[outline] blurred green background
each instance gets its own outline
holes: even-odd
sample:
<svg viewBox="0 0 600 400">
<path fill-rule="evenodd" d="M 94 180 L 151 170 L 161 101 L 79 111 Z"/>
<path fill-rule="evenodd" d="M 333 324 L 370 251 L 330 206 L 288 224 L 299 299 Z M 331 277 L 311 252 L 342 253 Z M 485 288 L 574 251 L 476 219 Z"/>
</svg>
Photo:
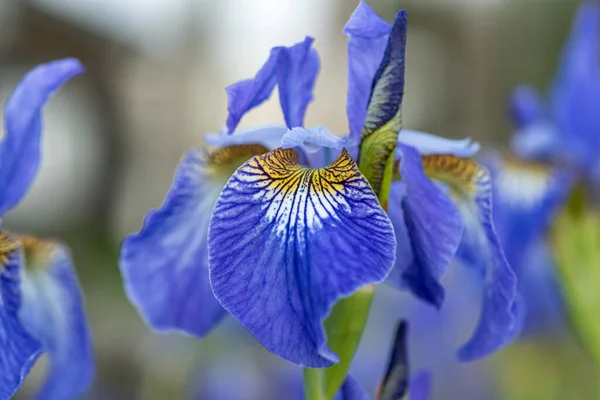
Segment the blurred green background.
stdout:
<svg viewBox="0 0 600 400">
<path fill-rule="evenodd" d="M 89 70 L 72 82 L 51 101 L 45 112 L 44 153 L 41 173 L 25 201 L 4 221 L 7 229 L 60 238 L 70 245 L 86 298 L 94 337 L 98 369 L 95 384 L 86 399 L 169 399 L 210 398 L 193 392 L 206 381 L 242 388 L 244 379 L 267 388 L 273 399 L 294 398 L 279 388 L 282 379 L 273 370 L 301 373 L 263 350 L 231 319 L 203 341 L 180 335 L 159 335 L 151 332 L 125 297 L 118 267 L 119 241 L 125 234 L 139 230 L 145 212 L 160 205 L 178 161 L 187 148 L 201 144 L 204 133 L 218 131 L 226 121 L 225 85 L 254 75 L 273 45 L 289 45 L 311 34 L 321 58 L 321 71 L 305 125 L 310 127 L 320 124 L 341 135 L 348 130 L 345 114 L 346 74 L 346 38 L 340 33 L 358 1 L 338 0 L 4 0 L 0 1 L 0 97 L 5 100 L 21 75 L 36 63 L 67 56 L 79 57 Z M 367 2 L 388 21 L 400 7 L 409 10 L 409 33 L 404 126 L 454 138 L 469 136 L 487 145 L 504 148 L 511 130 L 506 111 L 506 99 L 516 84 L 531 83 L 544 93 L 554 73 L 578 0 L 372 0 Z M 466 366 L 444 361 L 434 368 L 437 398 L 584 399 L 593 391 L 595 375 L 587 354 L 571 336 L 541 335 L 521 341 L 491 359 Z M 384 288 L 378 302 L 394 309 L 395 313 L 376 312 L 369 325 L 362 352 L 382 362 L 397 318 L 416 312 L 407 296 L 394 295 Z M 471 311 L 430 326 L 440 337 L 458 335 L 458 343 L 465 340 L 476 319 L 478 301 L 467 299 Z M 282 121 L 275 94 L 268 103 L 242 120 L 242 127 Z M 28 399 L 43 374 L 44 360 L 40 362 L 17 398 Z M 414 365 L 431 367 L 426 351 L 415 351 Z M 230 398 L 256 400 L 249 391 Z M 460 283 L 448 290 L 461 295 Z M 421 336 L 411 338 L 417 348 Z M 448 353 L 457 350 L 453 340 Z"/>
</svg>

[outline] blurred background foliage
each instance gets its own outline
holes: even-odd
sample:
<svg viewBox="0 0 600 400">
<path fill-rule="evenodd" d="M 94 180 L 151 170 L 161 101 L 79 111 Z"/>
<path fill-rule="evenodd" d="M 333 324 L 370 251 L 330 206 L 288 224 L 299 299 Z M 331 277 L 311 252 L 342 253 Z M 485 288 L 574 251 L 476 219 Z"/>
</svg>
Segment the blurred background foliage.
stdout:
<svg viewBox="0 0 600 400">
<path fill-rule="evenodd" d="M 70 245 L 84 290 L 95 341 L 98 369 L 96 382 L 86 399 L 264 399 L 265 389 L 273 399 L 292 398 L 301 378 L 301 371 L 265 352 L 231 319 L 202 341 L 179 335 L 152 334 L 125 297 L 117 263 L 120 237 L 139 228 L 148 209 L 159 206 L 170 184 L 177 162 L 187 148 L 202 143 L 203 133 L 219 131 L 227 116 L 225 85 L 253 75 L 274 45 L 289 45 L 308 35 L 314 36 L 322 64 L 314 101 L 309 109 L 306 126 L 321 124 L 340 134 L 347 131 L 345 112 L 346 74 L 346 40 L 340 31 L 358 2 L 343 0 L 30 0 L 0 1 L 0 96 L 4 101 L 22 74 L 36 63 L 67 56 L 80 58 L 89 70 L 58 94 L 46 109 L 42 173 L 24 203 L 4 221 L 8 229 L 58 237 Z M 551 79 L 578 0 L 372 0 L 367 2 L 388 21 L 400 7 L 408 10 L 410 21 L 404 118 L 406 127 L 450 137 L 471 137 L 485 144 L 504 148 L 512 129 L 506 113 L 508 93 L 519 83 L 530 82 L 544 93 Z M 466 277 L 448 275 L 448 300 L 440 313 L 383 287 L 380 291 L 356 363 L 357 375 L 370 390 L 381 375 L 397 318 L 406 317 L 411 321 L 410 345 L 412 366 L 433 368 L 436 399 L 543 399 L 588 398 L 594 390 L 595 372 L 588 354 L 568 332 L 541 334 L 526 338 L 487 360 L 469 364 L 454 362 L 454 350 L 466 339 L 476 320 L 478 303 Z M 242 127 L 282 121 L 274 95 L 269 103 L 242 120 Z M 43 358 L 18 397 L 28 399 L 43 373 Z"/>
</svg>

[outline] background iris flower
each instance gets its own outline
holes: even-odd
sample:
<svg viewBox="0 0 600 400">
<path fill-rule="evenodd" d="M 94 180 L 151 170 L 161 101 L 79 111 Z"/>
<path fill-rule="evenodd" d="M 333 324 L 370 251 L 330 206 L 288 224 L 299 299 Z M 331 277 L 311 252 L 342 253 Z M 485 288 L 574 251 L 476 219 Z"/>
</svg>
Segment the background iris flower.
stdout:
<svg viewBox="0 0 600 400">
<path fill-rule="evenodd" d="M 62 244 L 29 236 L 0 232 L 0 399 L 8 399 L 15 393 L 41 353 L 48 353 L 50 365 L 46 380 L 37 395 L 38 399 L 72 399 L 82 394 L 91 384 L 94 373 L 94 365 L 90 334 L 86 320 L 82 296 L 67 248 Z M 17 206 L 26 194 L 39 169 L 42 120 L 41 110 L 51 94 L 72 77 L 84 71 L 82 65 L 75 59 L 63 59 L 40 65 L 25 75 L 7 102 L 5 109 L 5 135 L 0 145 L 0 216 Z"/>
</svg>

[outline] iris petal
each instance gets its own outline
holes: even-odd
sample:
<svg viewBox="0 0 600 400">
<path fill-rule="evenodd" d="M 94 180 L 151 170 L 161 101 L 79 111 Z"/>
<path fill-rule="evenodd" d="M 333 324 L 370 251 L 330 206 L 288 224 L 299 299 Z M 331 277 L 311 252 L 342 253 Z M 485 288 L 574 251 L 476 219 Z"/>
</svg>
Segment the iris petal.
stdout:
<svg viewBox="0 0 600 400">
<path fill-rule="evenodd" d="M 392 227 L 375 194 L 345 149 L 333 164 L 321 169 L 309 169 L 299 165 L 295 150 L 278 149 L 263 156 L 255 157 L 239 168 L 226 185 L 214 209 L 209 230 L 210 280 L 215 295 L 222 305 L 250 331 L 268 350 L 296 364 L 311 367 L 326 367 L 338 362 L 338 357 L 327 347 L 322 321 L 338 299 L 350 295 L 365 284 L 380 282 L 387 276 L 393 264 L 396 245 Z"/>
<path fill-rule="evenodd" d="M 68 251 L 63 246 L 29 237 L 20 238 L 27 267 L 24 271 L 22 283 L 22 307 L 19 312 L 19 317 L 26 330 L 41 343 L 45 352 L 49 353 L 50 369 L 45 382 L 37 395 L 38 399 L 70 399 L 78 397 L 91 385 L 95 368 L 90 334 L 85 315 L 84 302 Z"/>
<path fill-rule="evenodd" d="M 355 377 L 349 374 L 346 378 L 342 386 L 334 398 L 334 400 L 369 400 L 370 398 L 368 394 Z"/>
<path fill-rule="evenodd" d="M 398 144 L 402 144 L 416 148 L 420 154 L 424 155 L 437 154 L 452 154 L 459 157 L 470 157 L 479 151 L 479 143 L 473 141 L 469 138 L 458 140 L 454 140 L 448 139 L 422 132 L 402 129 L 398 137 Z M 398 152 L 403 151 L 399 149 Z"/>
<path fill-rule="evenodd" d="M 228 133 L 232 133 L 239 123 L 244 114 L 250 110 L 266 101 L 270 96 L 277 82 L 277 64 L 281 48 L 277 47 L 272 49 L 266 62 L 257 73 L 254 78 L 243 80 L 235 83 L 227 87 L 226 90 L 228 97 L 228 112 L 227 123 Z"/>
<path fill-rule="evenodd" d="M 0 144 L 0 216 L 15 207 L 25 195 L 37 173 L 40 161 L 40 139 L 42 123 L 42 117 L 41 112 L 43 107 L 53 93 L 70 78 L 83 72 L 83 67 L 76 59 L 63 59 L 40 65 L 33 69 L 24 76 L 8 100 L 5 107 L 5 136 Z"/>
<path fill-rule="evenodd" d="M 463 218 L 465 226 L 461 247 L 469 257 L 470 261 L 480 264 L 484 282 L 483 304 L 479 322 L 472 337 L 459 351 L 459 359 L 466 361 L 472 360 L 486 356 L 503 346 L 514 337 L 517 322 L 516 277 L 503 252 L 493 224 L 492 215 L 492 187 L 490 173 L 473 159 L 463 159 L 449 155 L 423 156 L 424 167 L 427 174 L 446 183 L 451 189 Z"/>
<path fill-rule="evenodd" d="M 277 69 L 277 75 L 280 101 L 287 127 L 290 128 L 303 126 L 304 117 L 309 103 L 313 100 L 313 91 L 318 73 L 319 69 L 319 58 L 316 51 L 311 47 L 314 40 L 313 38 L 307 37 L 304 41 L 288 48 L 282 48 L 279 58 Z"/>
<path fill-rule="evenodd" d="M 553 218 L 566 200 L 571 188 L 571 174 L 565 171 L 548 167 L 542 164 L 524 162 L 508 158 L 502 158 L 497 155 L 489 155 L 485 161 L 491 172 L 494 184 L 494 222 L 497 233 L 508 261 L 517 274 L 526 267 L 523 261 L 527 255 L 527 251 L 539 240 L 543 238 Z"/>
<path fill-rule="evenodd" d="M 600 5 L 593 1 L 587 1 L 579 8 L 571 35 L 563 53 L 558 74 L 550 93 L 550 104 L 554 120 L 563 139 L 572 149 L 577 156 L 574 160 L 589 168 L 597 162 L 597 150 L 600 146 L 600 138 L 597 133 L 600 129 L 600 113 L 597 112 L 600 95 L 600 67 L 597 62 L 600 52 Z"/>
<path fill-rule="evenodd" d="M 265 126 L 244 130 L 237 130 L 230 135 L 226 130 L 219 133 L 211 133 L 204 136 L 206 144 L 214 147 L 221 148 L 235 145 L 258 144 L 263 146 L 271 150 L 281 146 L 282 137 L 288 130 L 284 125 L 269 125 Z"/>
<path fill-rule="evenodd" d="M 518 128 L 522 128 L 538 122 L 545 118 L 544 106 L 537 91 L 533 87 L 527 86 L 520 86 L 513 91 L 510 100 L 510 112 L 513 122 Z"/>
<path fill-rule="evenodd" d="M 18 248 L 18 244 L 4 234 L 0 232 L 0 296 L 0 399 L 9 399 L 15 393 L 42 351 L 41 343 L 31 336 L 21 323 L 18 316 L 22 304 L 21 283 L 21 273 L 22 255 Z"/>
<path fill-rule="evenodd" d="M 197 336 L 205 336 L 221 319 L 226 313 L 213 296 L 208 279 L 208 226 L 213 207 L 224 185 L 236 168 L 251 157 L 269 151 L 262 145 L 235 145 L 218 150 L 207 157 L 201 149 L 191 150 L 180 163 L 172 185 L 161 208 L 148 214 L 140 232 L 127 237 L 122 244 L 120 265 L 129 299 L 134 304 L 150 326 L 159 331 L 178 330 Z"/>
<path fill-rule="evenodd" d="M 411 380 L 409 388 L 409 400 L 426 400 L 430 398 L 431 382 L 431 376 L 430 371 L 422 370 L 417 372 Z"/>
<path fill-rule="evenodd" d="M 348 90 L 346 111 L 349 123 L 350 138 L 359 141 L 367 111 L 368 104 L 374 78 L 385 51 L 391 29 L 391 25 L 379 17 L 365 2 L 361 1 L 344 28 L 343 33 L 349 36 L 347 48 L 348 54 Z"/>
<path fill-rule="evenodd" d="M 402 270 L 400 286 L 409 288 L 415 296 L 439 308 L 442 304 L 444 297 L 444 290 L 439 280 L 454 256 L 460 242 L 463 226 L 460 214 L 455 205 L 442 189 L 432 182 L 425 174 L 419 153 L 414 149 L 408 146 L 401 145 L 403 156 L 401 162 L 400 171 L 406 188 L 406 192 L 403 198 L 392 199 L 392 201 L 402 201 L 404 221 L 408 232 L 413 256 L 412 260 L 396 260 L 396 267 Z M 397 222 L 392 218 L 393 223 Z"/>
</svg>

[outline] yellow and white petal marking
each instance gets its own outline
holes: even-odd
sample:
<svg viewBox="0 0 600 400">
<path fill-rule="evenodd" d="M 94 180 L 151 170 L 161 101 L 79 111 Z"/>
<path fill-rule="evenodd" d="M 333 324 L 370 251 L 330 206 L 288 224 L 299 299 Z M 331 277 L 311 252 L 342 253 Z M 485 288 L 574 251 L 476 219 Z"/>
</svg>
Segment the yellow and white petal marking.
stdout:
<svg viewBox="0 0 600 400">
<path fill-rule="evenodd" d="M 495 178 L 495 190 L 502 194 L 503 200 L 513 205 L 517 205 L 521 208 L 530 208 L 542 202 L 555 184 L 555 177 L 552 170 L 546 165 L 537 163 L 523 162 L 513 158 L 504 159 L 503 167 L 497 174 Z"/>
<path fill-rule="evenodd" d="M 16 237 L 23 252 L 25 264 L 26 268 L 45 268 L 49 266 L 51 259 L 56 248 L 56 243 L 48 240 L 44 240 L 30 235 L 17 235 Z"/>
<path fill-rule="evenodd" d="M 277 232 L 282 233 L 287 230 L 290 220 L 293 225 L 300 223 L 299 218 L 305 218 L 305 223 L 309 229 L 314 230 L 321 227 L 321 220 L 329 218 L 338 219 L 337 210 L 342 208 L 349 213 L 350 207 L 344 195 L 346 185 L 353 182 L 361 184 L 366 190 L 369 186 L 363 181 L 362 176 L 347 150 L 343 149 L 339 158 L 329 166 L 319 169 L 314 169 L 302 166 L 298 162 L 298 155 L 296 151 L 291 149 L 278 149 L 263 156 L 251 160 L 242 171 L 249 180 L 258 191 L 253 195 L 255 199 L 260 196 L 265 203 L 267 221 L 277 223 Z"/>
<path fill-rule="evenodd" d="M 2 271 L 5 264 L 7 263 L 11 253 L 18 249 L 19 245 L 17 241 L 10 237 L 7 233 L 0 231 L 0 272 Z"/>
<path fill-rule="evenodd" d="M 325 367 L 337 362 L 338 358 L 327 348 L 322 322 L 333 304 L 367 284 L 381 282 L 388 274 L 394 263 L 396 243 L 392 225 L 372 189 L 347 151 L 343 149 L 338 159 L 328 166 L 320 169 L 310 169 L 298 164 L 298 154 L 292 149 L 277 149 L 262 156 L 254 157 L 237 170 L 223 190 L 214 208 L 209 230 L 210 278 L 213 291 L 222 305 L 235 317 L 269 350 L 292 362 L 308 367 Z"/>
</svg>

